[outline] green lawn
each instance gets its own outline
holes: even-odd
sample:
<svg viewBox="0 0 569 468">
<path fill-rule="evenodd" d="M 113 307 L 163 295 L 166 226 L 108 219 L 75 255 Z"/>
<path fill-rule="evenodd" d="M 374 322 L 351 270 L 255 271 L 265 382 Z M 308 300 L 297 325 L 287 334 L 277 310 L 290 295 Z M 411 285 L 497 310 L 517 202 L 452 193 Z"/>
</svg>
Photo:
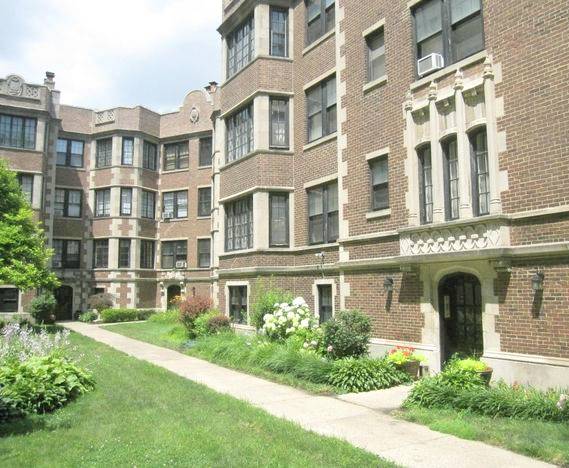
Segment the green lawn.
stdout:
<svg viewBox="0 0 569 468">
<path fill-rule="evenodd" d="M 221 365 L 242 371 L 280 383 L 303 389 L 318 394 L 326 394 L 339 393 L 338 389 L 329 385 L 313 383 L 288 374 L 275 373 L 262 368 L 252 366 L 243 361 L 231 362 L 227 360 L 214 359 L 211 355 L 192 348 L 188 349 L 183 346 L 188 340 L 181 325 L 169 323 L 160 323 L 147 321 L 142 323 L 125 323 L 109 325 L 104 328 L 110 331 L 145 342 L 177 350 L 189 355 L 211 361 Z"/>
<path fill-rule="evenodd" d="M 529 456 L 563 466 L 569 466 L 569 425 L 562 423 L 517 420 L 506 418 L 494 418 L 449 410 L 414 408 L 398 412 L 397 416 L 408 421 L 423 424 L 436 431 L 454 435 L 463 439 L 476 440 L 508 449 Z"/>
<path fill-rule="evenodd" d="M 18 467 L 41 466 L 73 467 L 82 466 L 282 466 L 393 466 L 364 451 L 339 440 L 320 436 L 303 430 L 294 424 L 279 419 L 236 399 L 219 394 L 158 367 L 135 359 L 89 339 L 73 334 L 71 338 L 81 354 L 81 362 L 92 370 L 96 381 L 96 389 L 53 414 L 33 417 L 0 427 L 0 466 Z"/>
</svg>

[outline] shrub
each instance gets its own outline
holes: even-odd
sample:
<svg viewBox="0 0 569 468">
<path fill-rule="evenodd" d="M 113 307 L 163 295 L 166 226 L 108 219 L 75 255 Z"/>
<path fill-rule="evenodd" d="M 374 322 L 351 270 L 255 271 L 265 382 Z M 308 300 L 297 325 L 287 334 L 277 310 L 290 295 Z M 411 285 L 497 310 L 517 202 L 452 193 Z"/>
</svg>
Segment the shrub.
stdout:
<svg viewBox="0 0 569 468">
<path fill-rule="evenodd" d="M 305 329 L 311 329 L 317 327 L 316 319 L 311 312 L 303 298 L 299 297 L 288 303 L 275 304 L 274 308 L 272 313 L 266 314 L 263 318 L 264 324 L 262 329 L 271 340 L 284 340 L 296 333 L 297 331 Z"/>
<path fill-rule="evenodd" d="M 196 319 L 201 315 L 205 314 L 209 310 L 210 310 L 213 304 L 211 298 L 203 296 L 187 297 L 181 302 L 179 307 L 180 311 L 180 320 L 186 329 L 190 338 L 195 338 L 194 324 Z"/>
<path fill-rule="evenodd" d="M 44 324 L 53 324 L 56 318 L 55 313 L 56 301 L 52 293 L 43 293 L 32 300 L 29 305 L 28 311 L 33 318 L 39 323 Z"/>
<path fill-rule="evenodd" d="M 93 322 L 98 319 L 98 314 L 94 311 L 88 311 L 81 313 L 78 318 L 78 320 L 85 323 L 89 323 Z"/>
<path fill-rule="evenodd" d="M 323 325 L 324 333 L 324 344 L 330 357 L 335 359 L 347 357 L 359 357 L 367 354 L 371 332 L 371 323 L 369 317 L 357 310 L 341 311 L 334 318 Z"/>
<path fill-rule="evenodd" d="M 105 323 L 110 323 L 125 322 L 143 320 L 147 320 L 155 311 L 151 310 L 135 309 L 106 309 L 100 312 L 101 320 Z"/>
<path fill-rule="evenodd" d="M 257 295 L 256 299 L 252 306 L 250 317 L 251 324 L 258 330 L 262 328 L 264 324 L 264 316 L 268 314 L 273 314 L 276 304 L 291 303 L 293 299 L 293 295 L 291 293 L 278 288 L 272 288 L 265 290 L 262 285 Z"/>
<path fill-rule="evenodd" d="M 226 316 L 221 314 L 218 314 L 212 317 L 211 317 L 207 324 L 208 332 L 209 335 L 220 334 L 229 331 L 231 327 L 230 323 L 230 319 Z"/>
<path fill-rule="evenodd" d="M 70 332 L 66 329 L 49 335 L 43 328 L 36 332 L 33 328 L 16 324 L 8 324 L 2 330 L 0 336 L 0 362 L 4 363 L 15 362 L 24 362 L 33 357 L 42 357 L 51 354 L 63 355 L 65 351 L 70 348 L 69 337 Z"/>
<path fill-rule="evenodd" d="M 385 359 L 379 359 L 357 358 L 350 357 L 334 361 L 329 378 L 330 384 L 343 390 L 349 392 L 364 392 L 388 388 L 406 383 L 411 383 L 409 375 L 397 369 L 395 365 Z"/>
<path fill-rule="evenodd" d="M 194 322 L 194 333 L 196 337 L 209 335 L 209 330 L 208 325 L 210 320 L 214 317 L 220 313 L 218 311 L 212 310 L 205 313 L 197 317 Z"/>
<path fill-rule="evenodd" d="M 7 423 L 24 415 L 18 410 L 10 403 L 2 397 L 0 395 L 0 424 Z"/>
<path fill-rule="evenodd" d="M 108 293 L 100 293 L 92 295 L 88 298 L 88 304 L 90 308 L 99 311 L 112 308 L 114 304 L 114 296 Z"/>
<path fill-rule="evenodd" d="M 0 397 L 17 410 L 27 413 L 43 413 L 50 412 L 62 406 L 93 387 L 94 383 L 90 374 L 65 358 L 54 354 L 41 357 L 33 357 L 24 362 L 13 361 L 12 363 L 0 367 L 0 380 L 2 384 L 0 391 Z"/>
<path fill-rule="evenodd" d="M 155 323 L 169 324 L 173 324 L 178 322 L 179 316 L 179 310 L 167 310 L 169 311 L 159 312 L 154 314 L 150 316 L 148 320 Z"/>
</svg>

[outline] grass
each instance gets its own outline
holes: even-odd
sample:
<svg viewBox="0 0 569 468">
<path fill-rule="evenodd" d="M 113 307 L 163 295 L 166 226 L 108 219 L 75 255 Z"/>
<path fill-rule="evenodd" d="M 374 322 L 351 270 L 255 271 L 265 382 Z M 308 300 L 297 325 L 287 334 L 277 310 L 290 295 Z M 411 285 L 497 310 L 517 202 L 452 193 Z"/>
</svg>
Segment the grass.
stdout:
<svg viewBox="0 0 569 468">
<path fill-rule="evenodd" d="M 96 389 L 53 414 L 38 416 L 0 426 L 0 465 L 13 467 L 44 466 L 71 467 L 82 466 L 269 466 L 393 466 L 371 454 L 339 440 L 321 436 L 305 431 L 293 424 L 269 415 L 241 401 L 217 393 L 153 365 L 137 360 L 87 338 L 72 334 L 71 340 L 78 348 L 81 363 L 93 372 L 96 382 Z"/>
<path fill-rule="evenodd" d="M 105 328 L 110 331 L 138 340 L 180 351 L 186 354 L 213 362 L 226 367 L 238 370 L 270 380 L 319 394 L 342 393 L 339 389 L 327 384 L 313 382 L 299 377 L 289 372 L 274 372 L 266 368 L 251 364 L 250 360 L 238 357 L 236 353 L 220 353 L 211 341 L 214 337 L 202 342 L 197 347 L 187 348 L 183 345 L 188 341 L 182 326 L 177 324 L 148 321 L 143 323 L 129 323 L 114 325 Z"/>
<path fill-rule="evenodd" d="M 467 412 L 459 412 L 451 410 L 412 408 L 398 412 L 397 416 L 408 421 L 419 423 L 427 426 L 433 430 L 457 436 L 464 439 L 481 441 L 493 445 L 502 447 L 515 452 L 562 466 L 569 466 L 569 425 L 562 423 L 517 420 L 509 418 L 491 417 L 477 415 Z"/>
</svg>

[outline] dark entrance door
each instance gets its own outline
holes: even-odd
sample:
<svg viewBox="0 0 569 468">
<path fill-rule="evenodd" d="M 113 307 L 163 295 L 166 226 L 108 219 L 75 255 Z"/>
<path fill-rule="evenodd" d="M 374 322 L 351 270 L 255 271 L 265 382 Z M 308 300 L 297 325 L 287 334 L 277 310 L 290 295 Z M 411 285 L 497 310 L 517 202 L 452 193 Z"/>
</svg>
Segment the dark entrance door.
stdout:
<svg viewBox="0 0 569 468">
<path fill-rule="evenodd" d="M 467 356 L 481 356 L 483 352 L 482 306 L 481 289 L 480 283 L 476 277 L 468 274 L 456 274 L 447 277 L 442 280 L 439 287 L 439 308 L 441 320 L 441 347 L 443 363 L 456 353 Z"/>
<path fill-rule="evenodd" d="M 172 285 L 167 287 L 167 308 L 169 309 L 173 307 L 172 300 L 177 297 L 182 295 L 181 294 L 181 287 L 178 285 Z"/>
<path fill-rule="evenodd" d="M 72 287 L 64 285 L 55 290 L 54 295 L 57 303 L 56 308 L 56 320 L 72 320 L 73 316 L 73 291 Z"/>
</svg>

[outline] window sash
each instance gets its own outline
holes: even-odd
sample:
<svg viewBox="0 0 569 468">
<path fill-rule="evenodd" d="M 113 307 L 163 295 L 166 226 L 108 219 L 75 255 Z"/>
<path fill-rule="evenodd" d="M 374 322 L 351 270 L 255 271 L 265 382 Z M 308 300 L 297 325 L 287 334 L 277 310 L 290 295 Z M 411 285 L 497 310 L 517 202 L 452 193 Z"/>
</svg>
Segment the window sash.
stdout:
<svg viewBox="0 0 569 468">
<path fill-rule="evenodd" d="M 333 309 L 332 286 L 330 285 L 318 285 L 319 307 L 319 323 L 323 323 L 332 319 L 333 315 Z"/>
<path fill-rule="evenodd" d="M 140 249 L 140 269 L 150 269 L 154 268 L 154 248 L 155 246 L 154 241 L 145 240 L 141 240 Z"/>
<path fill-rule="evenodd" d="M 133 193 L 132 188 L 121 188 L 121 195 L 120 216 L 132 216 L 132 195 Z"/>
<path fill-rule="evenodd" d="M 80 268 L 80 241 L 76 240 L 68 240 L 54 239 L 53 242 L 54 254 L 52 258 L 52 268 Z"/>
<path fill-rule="evenodd" d="M 213 142 L 211 137 L 201 138 L 199 141 L 199 167 L 207 167 L 212 165 L 212 153 L 213 149 L 212 146 Z"/>
<path fill-rule="evenodd" d="M 107 139 L 96 140 L 96 167 L 107 167 L 112 165 L 112 138 L 105 138 Z"/>
<path fill-rule="evenodd" d="M 488 163 L 487 133 L 485 128 L 479 130 L 470 136 L 470 141 L 472 162 L 471 164 L 473 172 L 472 178 L 474 211 L 477 216 L 489 215 L 490 211 L 490 177 Z"/>
<path fill-rule="evenodd" d="M 240 159 L 248 154 L 252 151 L 254 146 L 253 129 L 254 124 L 253 117 L 253 107 L 252 104 L 237 112 L 228 118 L 226 122 L 227 130 L 226 142 L 227 154 L 227 158 L 226 163 Z"/>
<path fill-rule="evenodd" d="M 288 57 L 288 10 L 280 8 L 271 7 L 270 12 L 270 55 L 281 57 Z"/>
<path fill-rule="evenodd" d="M 78 190 L 64 189 L 56 189 L 55 191 L 54 208 L 54 214 L 57 216 L 64 217 L 77 218 L 81 217 L 82 207 L 82 192 Z"/>
<path fill-rule="evenodd" d="M 382 28 L 366 38 L 368 49 L 368 81 L 374 81 L 386 75 L 385 67 L 385 51 L 384 32 Z"/>
<path fill-rule="evenodd" d="M 122 146 L 121 165 L 127 165 L 132 166 L 134 157 L 134 138 L 130 137 L 122 137 Z"/>
<path fill-rule="evenodd" d="M 335 27 L 335 0 L 306 0 L 306 45 L 308 46 Z"/>
<path fill-rule="evenodd" d="M 431 152 L 430 147 L 427 146 L 419 151 L 419 168 L 420 196 L 421 218 L 421 224 L 429 224 L 433 222 L 433 194 L 432 173 Z"/>
<path fill-rule="evenodd" d="M 309 207 L 308 211 L 309 219 L 309 244 L 315 244 L 334 242 L 338 239 L 339 232 L 338 203 L 337 195 L 338 187 L 337 182 L 333 182 L 310 190 L 308 192 Z"/>
<path fill-rule="evenodd" d="M 185 169 L 189 167 L 189 150 L 188 141 L 183 142 L 168 144 L 164 145 L 164 171 L 168 171 L 181 169 Z"/>
<path fill-rule="evenodd" d="M 3 114 L 0 114 L 0 146 L 30 149 L 35 149 L 36 143 L 36 136 L 37 120 L 34 118 L 21 117 Z"/>
<path fill-rule="evenodd" d="M 104 189 L 95 191 L 95 205 L 96 203 L 95 216 L 98 217 L 106 217 L 110 216 L 110 203 L 111 189 Z"/>
<path fill-rule="evenodd" d="M 203 217 L 207 217 L 211 216 L 211 187 L 204 188 L 198 188 L 198 216 Z"/>
<path fill-rule="evenodd" d="M 157 145 L 147 141 L 143 141 L 143 168 L 151 170 L 157 170 Z"/>
<path fill-rule="evenodd" d="M 161 269 L 174 269 L 177 262 L 180 261 L 187 261 L 187 241 L 164 241 L 161 245 Z"/>
<path fill-rule="evenodd" d="M 58 166 L 75 167 L 83 167 L 84 141 L 65 139 L 61 138 L 57 140 L 57 159 L 56 163 Z"/>
<path fill-rule="evenodd" d="M 131 239 L 119 239 L 119 247 L 118 264 L 118 268 L 129 268 L 130 266 L 131 241 Z"/>
<path fill-rule="evenodd" d="M 94 240 L 94 268 L 108 268 L 108 263 L 109 243 L 108 239 L 103 240 Z"/>
<path fill-rule="evenodd" d="M 233 323 L 242 324 L 247 323 L 248 306 L 247 301 L 247 286 L 229 286 L 229 308 L 230 318 Z"/>
<path fill-rule="evenodd" d="M 457 140 L 456 138 L 452 138 L 443 143 L 444 165 L 444 178 L 445 182 L 444 186 L 445 194 L 445 214 L 447 220 L 459 219 L 459 186 L 458 163 Z"/>
<path fill-rule="evenodd" d="M 389 208 L 389 185 L 388 181 L 389 177 L 388 172 L 388 157 L 383 157 L 371 162 L 370 166 L 372 175 L 372 210 L 380 210 Z"/>
<path fill-rule="evenodd" d="M 33 200 L 33 190 L 34 176 L 29 174 L 18 174 L 18 180 L 20 187 L 25 199 L 31 204 Z"/>
<path fill-rule="evenodd" d="M 270 103 L 270 143 L 271 147 L 288 148 L 289 146 L 289 100 L 281 98 L 271 98 Z"/>
<path fill-rule="evenodd" d="M 274 193 L 269 195 L 269 243 L 270 247 L 287 247 L 289 244 L 289 194 Z"/>
<path fill-rule="evenodd" d="M 255 36 L 254 25 L 254 18 L 252 14 L 240 25 L 231 32 L 227 37 L 227 74 L 228 78 L 234 75 L 252 61 L 255 52 L 254 47 Z"/>
<path fill-rule="evenodd" d="M 178 219 L 183 218 L 187 218 L 188 214 L 188 195 L 187 191 L 178 191 L 176 192 L 168 192 L 163 194 L 163 216 L 167 213 L 171 213 L 173 218 Z"/>
<path fill-rule="evenodd" d="M 230 203 L 225 206 L 226 217 L 225 230 L 225 237 L 226 251 L 233 251 L 242 250 L 253 247 L 253 205 L 251 196 L 246 198 Z"/>
<path fill-rule="evenodd" d="M 141 217 L 148 219 L 155 219 L 155 193 L 143 190 L 142 189 L 141 198 Z"/>
<path fill-rule="evenodd" d="M 307 110 L 307 133 L 308 143 L 318 139 L 336 132 L 337 128 L 336 107 L 336 78 L 334 75 L 306 92 Z"/>
<path fill-rule="evenodd" d="M 211 239 L 198 239 L 197 245 L 198 247 L 198 268 L 209 268 L 211 265 Z"/>
</svg>

